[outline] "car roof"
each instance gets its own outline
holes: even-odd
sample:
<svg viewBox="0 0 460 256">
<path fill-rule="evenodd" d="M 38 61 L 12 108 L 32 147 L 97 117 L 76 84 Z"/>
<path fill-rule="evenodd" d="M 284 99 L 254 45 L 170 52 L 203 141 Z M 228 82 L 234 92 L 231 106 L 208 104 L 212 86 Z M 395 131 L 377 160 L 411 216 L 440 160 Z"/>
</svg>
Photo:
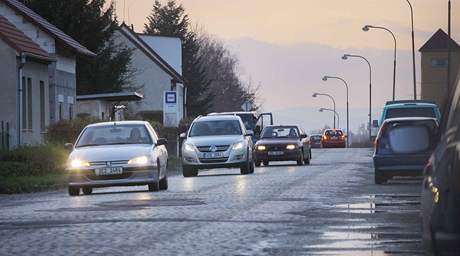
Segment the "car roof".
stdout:
<svg viewBox="0 0 460 256">
<path fill-rule="evenodd" d="M 268 128 L 269 127 L 281 127 L 279 128 L 288 127 L 294 127 L 301 128 L 297 125 L 266 125 L 268 126 L 264 126 Z"/>
<path fill-rule="evenodd" d="M 211 121 L 228 120 L 240 120 L 242 119 L 238 116 L 234 115 L 213 115 L 209 116 L 210 115 L 206 116 L 202 116 L 195 119 L 195 121 L 199 122 L 202 121 Z"/>
<path fill-rule="evenodd" d="M 88 125 L 87 127 L 94 127 L 103 126 L 120 125 L 145 125 L 149 123 L 145 121 L 112 121 L 110 122 L 101 122 Z"/>
<path fill-rule="evenodd" d="M 385 108 L 389 109 L 394 108 L 415 108 L 420 107 L 435 108 L 439 107 L 434 103 L 426 101 L 419 102 L 413 101 L 414 102 L 404 101 L 400 101 L 402 102 L 397 102 L 389 104 L 387 103 L 385 106 Z"/>
<path fill-rule="evenodd" d="M 212 116 L 225 115 L 234 115 L 245 114 L 256 115 L 256 112 L 248 111 L 250 112 L 241 111 L 237 111 L 235 112 L 219 112 L 209 113 L 208 116 Z"/>
<path fill-rule="evenodd" d="M 415 121 L 433 121 L 437 123 L 437 119 L 436 118 L 426 117 L 400 117 L 398 118 L 390 118 L 385 120 L 384 123 L 395 122 Z"/>
</svg>

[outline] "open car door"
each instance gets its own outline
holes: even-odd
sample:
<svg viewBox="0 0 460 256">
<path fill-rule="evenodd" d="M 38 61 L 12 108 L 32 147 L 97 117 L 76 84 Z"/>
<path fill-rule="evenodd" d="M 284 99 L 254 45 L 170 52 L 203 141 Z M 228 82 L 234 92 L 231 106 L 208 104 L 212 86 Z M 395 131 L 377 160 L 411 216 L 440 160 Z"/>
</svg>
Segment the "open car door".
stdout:
<svg viewBox="0 0 460 256">
<path fill-rule="evenodd" d="M 275 124 L 273 122 L 273 114 L 271 113 L 261 113 L 258 117 L 256 123 L 254 131 L 255 138 L 258 139 L 260 138 L 261 134 L 261 132 L 265 126 L 271 125 Z"/>
</svg>

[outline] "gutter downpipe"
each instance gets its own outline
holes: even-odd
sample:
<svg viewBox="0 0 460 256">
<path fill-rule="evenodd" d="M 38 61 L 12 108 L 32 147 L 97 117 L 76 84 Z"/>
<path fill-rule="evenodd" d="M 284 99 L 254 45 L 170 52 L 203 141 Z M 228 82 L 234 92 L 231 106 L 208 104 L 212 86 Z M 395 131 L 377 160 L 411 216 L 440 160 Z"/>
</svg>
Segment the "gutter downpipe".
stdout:
<svg viewBox="0 0 460 256">
<path fill-rule="evenodd" d="M 23 52 L 20 55 L 20 62 L 18 68 L 18 92 L 17 99 L 18 97 L 17 104 L 17 108 L 18 112 L 17 117 L 17 141 L 19 147 L 21 144 L 21 140 L 22 120 L 22 109 L 23 101 L 22 103 L 23 85 L 22 80 L 23 72 L 23 68 L 26 63 L 26 56 Z"/>
</svg>

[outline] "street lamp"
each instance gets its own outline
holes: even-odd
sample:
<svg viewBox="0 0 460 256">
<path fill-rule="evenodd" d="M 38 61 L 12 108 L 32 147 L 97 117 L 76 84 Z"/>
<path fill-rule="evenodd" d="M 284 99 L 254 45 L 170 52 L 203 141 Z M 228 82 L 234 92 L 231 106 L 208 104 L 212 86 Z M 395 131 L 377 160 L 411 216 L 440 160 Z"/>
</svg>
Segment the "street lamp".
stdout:
<svg viewBox="0 0 460 256">
<path fill-rule="evenodd" d="M 396 70 L 396 65 L 397 43 L 396 38 L 393 32 L 387 28 L 380 26 L 366 25 L 361 29 L 366 32 L 370 30 L 371 29 L 379 29 L 384 30 L 390 33 L 392 36 L 394 40 L 394 57 L 393 74 L 393 94 L 392 98 L 394 102 L 395 98 L 395 88 Z"/>
<path fill-rule="evenodd" d="M 410 8 L 411 16 L 411 29 L 412 29 L 411 33 L 412 41 L 412 51 L 413 69 L 413 84 L 414 100 L 418 99 L 417 98 L 416 79 L 416 74 L 415 55 L 415 47 L 414 28 L 414 21 L 413 8 L 411 2 L 408 0 L 406 0 Z"/>
<path fill-rule="evenodd" d="M 337 127 L 341 128 L 340 127 L 340 120 L 339 115 L 335 110 L 327 108 L 321 108 L 320 107 L 319 112 L 329 111 L 334 113 L 334 121 L 336 116 L 337 118 Z M 334 128 L 336 128 L 335 125 Z"/>
<path fill-rule="evenodd" d="M 331 95 L 324 93 L 315 93 L 311 96 L 315 98 L 318 96 L 324 96 L 328 97 L 332 100 L 333 104 L 333 110 L 336 111 L 336 105 L 335 100 Z M 335 114 L 334 116 L 334 127 L 332 128 L 336 128 L 335 118 Z"/>
<path fill-rule="evenodd" d="M 372 68 L 370 62 L 364 57 L 360 55 L 346 54 L 345 53 L 342 57 L 343 60 L 348 60 L 348 58 L 359 58 L 363 60 L 368 64 L 369 70 L 369 115 L 368 113 L 369 119 L 368 129 L 369 131 L 369 138 L 371 138 L 371 133 L 372 113 Z"/>
<path fill-rule="evenodd" d="M 344 84 L 346 88 L 346 97 L 347 119 L 347 135 L 351 134 L 349 132 L 349 88 L 347 82 L 343 79 L 339 77 L 333 76 L 327 76 L 327 75 L 322 78 L 323 81 L 327 81 L 329 79 L 334 79 L 341 80 Z M 349 147 L 349 143 L 347 139 L 347 147 Z"/>
</svg>

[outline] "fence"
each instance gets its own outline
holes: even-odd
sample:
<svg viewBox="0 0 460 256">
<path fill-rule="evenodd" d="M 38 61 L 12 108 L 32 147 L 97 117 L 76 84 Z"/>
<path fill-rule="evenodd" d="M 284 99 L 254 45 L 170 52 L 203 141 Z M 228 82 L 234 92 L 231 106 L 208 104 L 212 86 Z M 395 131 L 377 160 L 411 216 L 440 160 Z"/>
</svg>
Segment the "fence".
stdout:
<svg viewBox="0 0 460 256">
<path fill-rule="evenodd" d="M 1 121 L 0 124 L 0 145 L 2 150 L 8 150 L 10 147 L 10 131 L 9 122 Z"/>
</svg>

